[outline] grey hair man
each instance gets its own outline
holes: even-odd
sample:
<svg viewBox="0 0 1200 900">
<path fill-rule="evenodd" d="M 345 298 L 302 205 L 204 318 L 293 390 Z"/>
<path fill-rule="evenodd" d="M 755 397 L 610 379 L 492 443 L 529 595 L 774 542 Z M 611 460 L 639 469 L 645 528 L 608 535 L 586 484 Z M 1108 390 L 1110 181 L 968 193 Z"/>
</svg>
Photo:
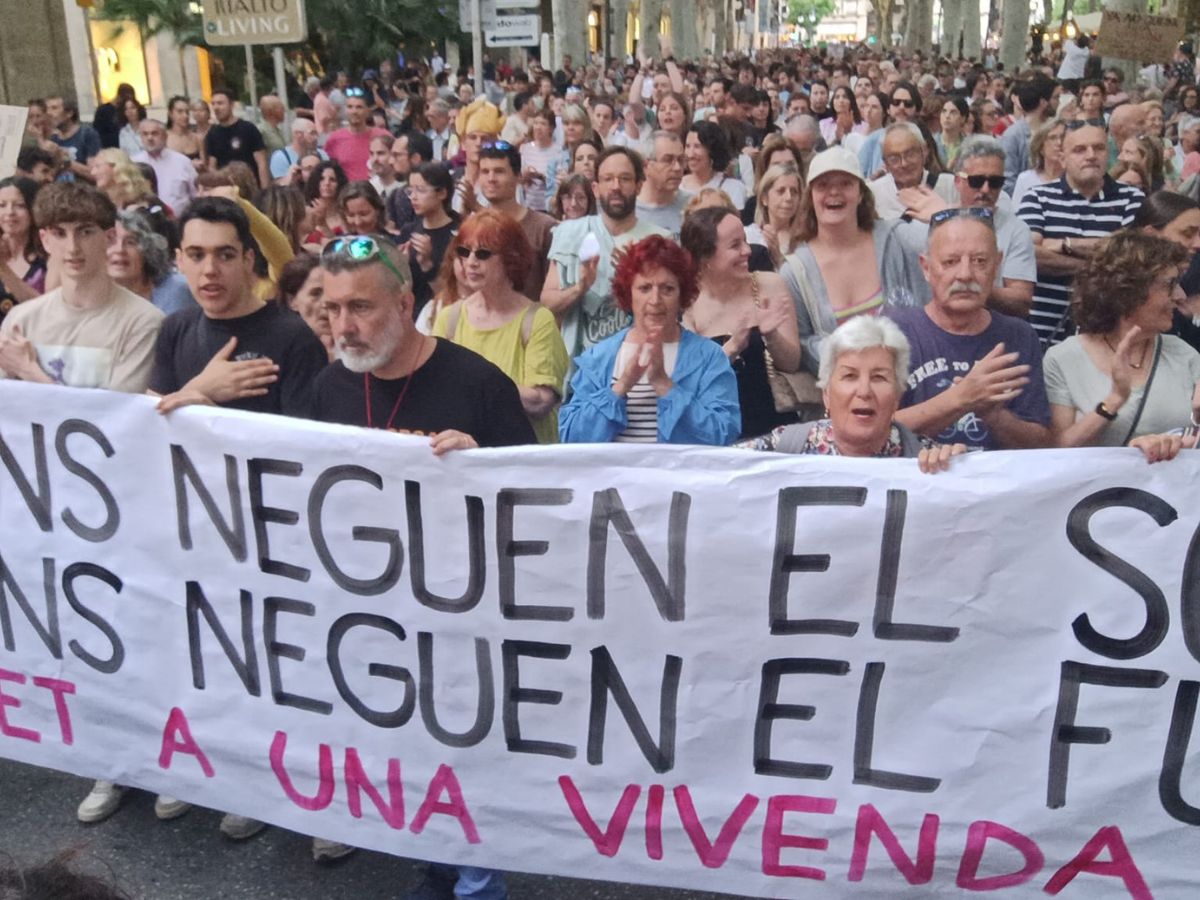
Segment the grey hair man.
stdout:
<svg viewBox="0 0 1200 900">
<path fill-rule="evenodd" d="M 958 199 L 954 187 L 954 176 L 947 173 L 935 177 L 926 167 L 929 152 L 922 130 L 912 122 L 899 122 L 888 126 L 884 131 L 881 143 L 885 175 L 868 183 L 875 197 L 877 211 L 881 219 L 901 219 L 907 215 L 907 207 L 898 194 L 906 188 L 925 187 L 938 195 L 949 205 L 955 205 Z"/>
<path fill-rule="evenodd" d="M 677 241 L 681 229 L 684 209 L 692 195 L 679 189 L 684 172 L 684 146 L 678 135 L 673 132 L 660 130 L 653 133 L 651 147 L 645 159 L 645 180 L 637 198 L 636 208 L 638 217 L 668 231 Z"/>
<path fill-rule="evenodd" d="M 319 375 L 314 385 L 314 419 L 429 436 L 433 453 L 440 455 L 455 449 L 537 443 L 523 409 L 515 383 L 493 364 L 451 342 L 432 338 L 418 332 L 414 324 L 412 278 L 407 257 L 388 241 L 365 236 L 338 238 L 325 245 L 321 257 L 325 275 L 324 298 L 338 359 Z"/>
<path fill-rule="evenodd" d="M 1003 192 L 1006 155 L 1001 143 L 992 137 L 974 136 L 965 141 L 956 160 L 954 178 L 957 201 L 950 204 L 926 186 L 899 191 L 899 199 L 906 205 L 909 224 L 902 226 L 901 235 L 918 253 L 924 252 L 930 219 L 941 210 L 956 207 L 973 207 L 991 211 L 998 246 L 1002 256 L 1000 267 L 988 298 L 989 308 L 1006 314 L 1026 318 L 1030 312 L 1037 275 L 1037 266 L 1032 234 L 1028 226 L 1011 211 L 1007 195 Z"/>
<path fill-rule="evenodd" d="M 785 122 L 782 135 L 799 154 L 801 158 L 805 176 L 812 157 L 826 148 L 817 119 L 812 115 L 805 113 L 799 113 L 789 117 Z"/>
</svg>

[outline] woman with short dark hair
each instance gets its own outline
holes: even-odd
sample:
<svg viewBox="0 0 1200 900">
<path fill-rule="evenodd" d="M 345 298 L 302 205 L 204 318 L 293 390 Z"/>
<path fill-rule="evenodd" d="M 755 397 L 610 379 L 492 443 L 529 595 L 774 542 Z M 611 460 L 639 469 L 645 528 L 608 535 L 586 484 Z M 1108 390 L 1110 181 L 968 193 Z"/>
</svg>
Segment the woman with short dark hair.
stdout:
<svg viewBox="0 0 1200 900">
<path fill-rule="evenodd" d="M 724 130 L 712 122 L 701 121 L 692 123 L 688 130 L 685 145 L 685 156 L 687 172 L 680 185 L 682 190 L 694 194 L 707 187 L 722 191 L 727 195 L 739 211 L 746 206 L 747 192 L 744 184 L 738 178 L 725 174 L 734 155 Z"/>
<path fill-rule="evenodd" d="M 1080 333 L 1047 350 L 1043 371 L 1051 410 L 1051 425 L 1058 447 L 1122 446 L 1141 436 L 1159 434 L 1188 426 L 1195 415 L 1195 389 L 1200 380 L 1200 354 L 1179 338 L 1168 334 L 1176 303 L 1185 299 L 1178 283 L 1189 254 L 1177 243 L 1133 229 L 1114 234 L 1075 279 L 1071 313 Z"/>
</svg>

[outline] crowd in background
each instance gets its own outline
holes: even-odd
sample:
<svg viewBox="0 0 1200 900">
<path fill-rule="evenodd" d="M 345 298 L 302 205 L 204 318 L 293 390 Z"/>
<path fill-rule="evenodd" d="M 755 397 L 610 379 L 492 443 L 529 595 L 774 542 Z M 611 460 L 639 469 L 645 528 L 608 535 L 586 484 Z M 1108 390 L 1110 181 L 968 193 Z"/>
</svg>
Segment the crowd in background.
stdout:
<svg viewBox="0 0 1200 900">
<path fill-rule="evenodd" d="M 1156 462 L 1194 444 L 1200 401 L 1200 100 L 1191 45 L 1142 67 L 1136 78 L 1101 65 L 1086 34 L 1011 74 L 994 63 L 857 47 L 763 50 L 753 56 L 676 60 L 666 40 L 654 59 L 564 61 L 558 70 L 483 61 L 483 96 L 475 96 L 473 71 L 449 72 L 441 58 L 308 79 L 290 115 L 279 96 L 262 97 L 255 124 L 228 90 L 204 100 L 171 97 L 164 121 L 151 117 L 126 85 L 85 125 L 71 96 L 33 99 L 16 177 L 0 180 L 0 369 L 7 378 L 157 394 L 163 412 L 199 403 L 429 435 L 434 451 L 555 441 L 702 444 L 774 452 L 913 457 L 929 473 L 969 450 L 1132 445 Z M 504 897 L 498 872 L 432 872 L 435 896 Z M 79 810 L 93 822 L 115 811 L 123 788 L 101 781 Z M 263 824 L 231 813 L 221 827 L 232 837 L 249 837 Z M 318 840 L 313 854 L 332 859 L 352 848 Z M 163 796 L 155 808 L 166 819 L 188 804 Z"/>
</svg>

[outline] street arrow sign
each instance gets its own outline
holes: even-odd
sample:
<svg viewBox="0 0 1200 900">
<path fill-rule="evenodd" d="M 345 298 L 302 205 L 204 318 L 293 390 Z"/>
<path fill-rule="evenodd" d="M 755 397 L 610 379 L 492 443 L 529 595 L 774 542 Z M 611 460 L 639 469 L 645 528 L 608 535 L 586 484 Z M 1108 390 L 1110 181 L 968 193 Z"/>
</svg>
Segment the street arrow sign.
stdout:
<svg viewBox="0 0 1200 900">
<path fill-rule="evenodd" d="M 537 45 L 540 41 L 541 27 L 541 17 L 537 14 L 526 14 L 522 15 L 498 15 L 493 25 L 484 29 L 485 44 L 490 47 L 517 47 Z"/>
</svg>

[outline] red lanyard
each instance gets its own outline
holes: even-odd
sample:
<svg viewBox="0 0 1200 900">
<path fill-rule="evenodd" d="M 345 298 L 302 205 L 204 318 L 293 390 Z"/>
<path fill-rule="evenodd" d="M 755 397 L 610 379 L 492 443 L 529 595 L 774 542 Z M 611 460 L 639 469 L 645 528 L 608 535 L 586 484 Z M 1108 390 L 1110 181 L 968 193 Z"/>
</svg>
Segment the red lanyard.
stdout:
<svg viewBox="0 0 1200 900">
<path fill-rule="evenodd" d="M 407 377 L 404 385 L 393 407 L 390 415 L 383 428 L 390 431 L 400 407 L 415 377 L 416 369 L 416 363 L 419 358 L 423 342 L 417 341 L 417 351 L 413 359 L 413 367 Z M 364 372 L 364 391 L 367 428 L 374 428 L 370 391 L 370 376 L 369 372 Z"/>
</svg>

